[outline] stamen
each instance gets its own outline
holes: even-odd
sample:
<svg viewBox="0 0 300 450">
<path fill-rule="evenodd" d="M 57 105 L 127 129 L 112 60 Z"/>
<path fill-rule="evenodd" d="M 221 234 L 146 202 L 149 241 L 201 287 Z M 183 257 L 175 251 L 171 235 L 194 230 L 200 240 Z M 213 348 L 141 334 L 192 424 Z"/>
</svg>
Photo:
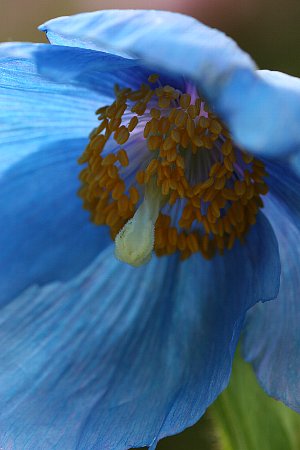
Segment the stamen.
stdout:
<svg viewBox="0 0 300 450">
<path fill-rule="evenodd" d="M 116 257 L 137 267 L 150 260 L 152 251 L 161 256 L 179 252 L 183 260 L 194 253 L 199 252 L 209 260 L 217 252 L 221 254 L 233 247 L 237 239 L 243 242 L 250 227 L 255 223 L 257 212 L 264 206 L 260 196 L 267 194 L 268 188 L 264 180 L 267 174 L 263 163 L 235 146 L 226 127 L 208 108 L 204 100 L 197 96 L 196 88 L 187 84 L 188 92 L 181 92 L 168 85 L 162 87 L 157 74 L 148 76 L 148 84 L 144 84 L 137 90 L 115 86 L 116 99 L 111 105 L 97 109 L 99 125 L 90 135 L 90 142 L 79 160 L 79 164 L 86 164 L 80 175 L 82 186 L 79 192 L 84 208 L 90 211 L 92 220 L 96 225 L 109 225 L 112 239 L 116 241 Z M 132 136 L 140 143 L 144 140 L 144 147 L 133 151 Z M 114 151 L 106 151 L 109 144 Z"/>
</svg>

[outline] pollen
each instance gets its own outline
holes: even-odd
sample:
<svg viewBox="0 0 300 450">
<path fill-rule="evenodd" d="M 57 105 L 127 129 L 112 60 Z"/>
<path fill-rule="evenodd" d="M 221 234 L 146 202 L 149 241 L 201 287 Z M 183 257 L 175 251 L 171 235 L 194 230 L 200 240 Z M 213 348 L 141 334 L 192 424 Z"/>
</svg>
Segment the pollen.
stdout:
<svg viewBox="0 0 300 450">
<path fill-rule="evenodd" d="M 116 257 L 135 266 L 143 264 L 149 260 L 153 251 L 158 256 L 170 255 L 177 252 L 185 259 L 198 252 L 206 259 L 210 259 L 217 253 L 222 254 L 233 247 L 238 239 L 242 244 L 249 229 L 255 222 L 259 209 L 263 207 L 262 197 L 268 193 L 268 187 L 265 181 L 267 174 L 263 163 L 235 145 L 226 127 L 208 107 L 205 101 L 187 84 L 187 91 L 183 92 L 171 86 L 161 84 L 159 75 L 151 74 L 145 83 L 136 90 L 115 86 L 115 102 L 97 110 L 99 126 L 91 132 L 89 142 L 79 161 L 84 167 L 80 174 L 81 186 L 79 192 L 84 208 L 90 212 L 91 220 L 97 225 L 109 226 L 112 239 L 116 241 Z"/>
</svg>

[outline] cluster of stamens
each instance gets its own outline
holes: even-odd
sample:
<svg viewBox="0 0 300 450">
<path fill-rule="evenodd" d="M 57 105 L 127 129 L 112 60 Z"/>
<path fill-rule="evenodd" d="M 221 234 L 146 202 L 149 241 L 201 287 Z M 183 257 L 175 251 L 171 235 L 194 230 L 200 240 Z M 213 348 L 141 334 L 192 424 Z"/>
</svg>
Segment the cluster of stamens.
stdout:
<svg viewBox="0 0 300 450">
<path fill-rule="evenodd" d="M 79 194 L 83 201 L 84 207 L 90 211 L 92 221 L 98 225 L 109 225 L 113 240 L 121 233 L 128 221 L 133 220 L 137 211 L 141 207 L 145 193 L 148 188 L 148 197 L 157 196 L 157 217 L 154 217 L 154 234 L 153 249 L 158 256 L 167 255 L 179 251 L 183 260 L 193 253 L 200 252 L 209 260 L 217 251 L 221 253 L 232 248 L 236 239 L 243 240 L 250 226 L 255 223 L 258 210 L 264 205 L 260 197 L 269 191 L 264 181 L 266 173 L 263 163 L 235 147 L 227 130 L 214 114 L 208 110 L 204 101 L 193 93 L 182 93 L 170 86 L 161 86 L 157 74 L 148 77 L 149 84 L 144 84 L 137 90 L 115 88 L 116 100 L 109 106 L 100 108 L 97 112 L 101 124 L 90 134 L 90 141 L 79 161 L 87 165 L 80 174 L 82 185 Z M 138 141 L 139 154 L 129 146 L 131 135 Z"/>
</svg>

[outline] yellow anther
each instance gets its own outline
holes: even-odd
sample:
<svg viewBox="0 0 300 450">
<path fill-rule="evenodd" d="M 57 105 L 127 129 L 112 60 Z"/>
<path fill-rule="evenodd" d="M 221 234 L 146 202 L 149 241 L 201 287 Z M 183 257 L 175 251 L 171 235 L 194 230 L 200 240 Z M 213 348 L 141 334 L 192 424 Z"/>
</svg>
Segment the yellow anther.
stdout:
<svg viewBox="0 0 300 450">
<path fill-rule="evenodd" d="M 103 158 L 102 163 L 103 166 L 107 166 L 113 164 L 117 161 L 117 158 L 115 154 L 109 153 L 111 154 L 108 154 Z"/>
<path fill-rule="evenodd" d="M 110 178 L 114 179 L 118 178 L 118 168 L 116 166 L 112 165 L 110 165 L 109 167 L 108 165 L 107 172 Z"/>
<path fill-rule="evenodd" d="M 235 193 L 239 196 L 242 196 L 246 191 L 246 186 L 243 182 L 238 180 L 239 181 L 235 181 L 234 186 Z"/>
<path fill-rule="evenodd" d="M 183 109 L 187 109 L 190 105 L 191 101 L 191 96 L 188 94 L 182 94 L 180 97 L 180 105 Z"/>
<path fill-rule="evenodd" d="M 136 174 L 136 179 L 139 184 L 144 184 L 145 180 L 145 172 L 143 171 L 138 171 Z"/>
<path fill-rule="evenodd" d="M 122 195 L 118 200 L 118 209 L 120 213 L 120 214 L 124 214 L 127 210 L 129 205 L 129 200 L 127 196 L 126 195 Z"/>
<path fill-rule="evenodd" d="M 138 118 L 137 116 L 133 116 L 130 120 L 130 121 L 127 128 L 128 128 L 128 131 L 131 132 L 134 130 L 138 123 Z"/>
<path fill-rule="evenodd" d="M 162 184 L 162 186 L 161 191 L 164 196 L 167 196 L 169 194 L 170 186 L 170 181 L 167 179 L 165 179 Z"/>
<path fill-rule="evenodd" d="M 201 128 L 208 128 L 209 124 L 209 120 L 206 117 L 202 116 L 201 116 L 199 120 L 199 124 Z"/>
<path fill-rule="evenodd" d="M 238 198 L 237 194 L 233 190 L 226 188 L 225 187 L 222 191 L 222 196 L 227 200 L 236 201 Z"/>
<path fill-rule="evenodd" d="M 220 177 L 222 178 L 218 178 L 215 180 L 214 187 L 217 190 L 221 190 L 225 187 L 226 179 L 225 177 Z"/>
<path fill-rule="evenodd" d="M 158 131 L 163 134 L 167 134 L 169 132 L 170 128 L 170 123 L 166 117 L 162 117 L 159 121 L 158 125 L 157 130 Z"/>
<path fill-rule="evenodd" d="M 199 251 L 199 243 L 195 234 L 196 233 L 192 233 L 188 235 L 186 239 L 187 243 L 187 246 L 192 253 L 195 253 Z"/>
<path fill-rule="evenodd" d="M 110 131 L 115 131 L 120 127 L 121 123 L 121 119 L 119 118 L 115 118 L 111 120 L 108 126 Z"/>
<path fill-rule="evenodd" d="M 123 194 L 125 190 L 125 185 L 124 181 L 120 180 L 114 187 L 112 191 L 112 198 L 115 200 L 119 200 Z"/>
<path fill-rule="evenodd" d="M 155 108 L 151 108 L 150 113 L 151 117 L 157 119 L 159 119 L 161 116 L 161 112 L 160 110 Z"/>
<path fill-rule="evenodd" d="M 173 140 L 171 136 L 170 136 L 168 137 L 164 140 L 164 141 L 162 145 L 163 150 L 167 151 L 172 148 L 174 148 L 175 142 Z"/>
<path fill-rule="evenodd" d="M 199 148 L 203 146 L 203 142 L 201 138 L 201 137 L 202 136 L 197 134 L 193 136 L 192 139 L 193 144 L 194 144 Z"/>
<path fill-rule="evenodd" d="M 114 137 L 116 141 L 119 145 L 122 145 L 127 142 L 128 138 L 129 138 L 130 134 L 128 130 L 125 126 L 122 126 L 115 132 Z"/>
<path fill-rule="evenodd" d="M 175 99 L 179 97 L 179 93 L 172 87 L 167 85 L 163 87 L 163 94 L 173 99 Z"/>
<path fill-rule="evenodd" d="M 209 127 L 210 131 L 215 134 L 219 135 L 222 131 L 222 125 L 216 120 L 212 120 Z"/>
<path fill-rule="evenodd" d="M 177 154 L 176 161 L 176 165 L 179 169 L 180 168 L 184 169 L 185 167 L 184 160 L 182 156 L 178 155 Z"/>
<path fill-rule="evenodd" d="M 248 154 L 249 153 L 242 152 L 242 157 L 244 161 L 246 164 L 250 164 L 253 160 L 254 159 L 252 155 Z"/>
<path fill-rule="evenodd" d="M 112 227 L 118 222 L 119 218 L 117 212 L 113 209 L 111 209 L 106 217 L 106 224 L 111 227 Z"/>
<path fill-rule="evenodd" d="M 230 141 L 231 140 L 226 140 L 222 146 L 222 148 L 221 149 L 223 154 L 227 156 L 228 155 L 232 152 L 233 149 L 232 144 Z"/>
<path fill-rule="evenodd" d="M 187 132 L 190 138 L 192 139 L 195 133 L 195 125 L 193 120 L 188 116 L 187 118 L 187 122 L 186 126 Z"/>
<path fill-rule="evenodd" d="M 224 159 L 224 165 L 227 170 L 227 171 L 232 172 L 233 170 L 233 165 L 231 161 L 226 156 Z"/>
<path fill-rule="evenodd" d="M 145 182 L 149 181 L 150 177 L 156 172 L 158 165 L 158 161 L 157 159 L 153 159 L 149 164 L 146 169 L 145 172 Z"/>
<path fill-rule="evenodd" d="M 126 109 L 127 109 L 127 105 L 128 104 L 124 103 L 122 104 L 118 107 L 117 107 L 115 115 L 114 114 L 115 119 L 120 119 L 123 115 Z"/>
<path fill-rule="evenodd" d="M 142 101 L 138 101 L 131 109 L 131 112 L 133 112 L 137 114 L 138 116 L 142 116 L 145 113 L 147 106 L 146 102 Z"/>
<path fill-rule="evenodd" d="M 136 204 L 138 202 L 139 198 L 139 194 L 137 189 L 135 188 L 137 187 L 131 186 L 129 190 L 129 194 L 131 202 L 134 204 Z"/>
<path fill-rule="evenodd" d="M 101 119 L 102 121 L 98 128 L 97 127 L 97 132 L 100 133 L 105 129 L 107 128 L 108 124 L 109 123 L 107 118 L 103 119 Z"/>
<path fill-rule="evenodd" d="M 201 98 L 194 99 L 192 105 L 190 93 L 181 93 L 170 86 L 161 86 L 154 89 L 143 83 L 137 91 L 126 88 L 115 87 L 116 99 L 111 105 L 99 108 L 97 112 L 100 125 L 90 133 L 90 141 L 78 163 L 87 165 L 80 174 L 82 185 L 79 194 L 83 201 L 83 206 L 91 212 L 91 218 L 96 225 L 107 224 L 110 228 L 111 236 L 116 239 L 116 253 L 119 258 L 133 265 L 138 266 L 148 261 L 153 248 L 158 257 L 180 251 L 182 260 L 197 252 L 201 252 L 206 259 L 210 259 L 216 251 L 222 253 L 233 246 L 236 238 L 242 241 L 250 226 L 255 223 L 258 210 L 264 206 L 260 196 L 267 194 L 268 188 L 264 180 L 266 173 L 264 164 L 234 146 L 229 133 L 215 115 L 211 113 Z M 126 143 L 138 125 L 146 140 L 138 152 L 126 153 Z M 102 156 L 106 143 L 114 139 L 122 148 Z M 171 226 L 171 217 L 158 211 L 167 202 L 170 209 L 174 206 Z M 148 77 L 148 83 L 155 83 L 159 77 L 154 74 Z M 130 111 L 136 114 L 127 120 Z M 137 167 L 135 178 L 131 177 Z M 140 195 L 145 197 L 140 203 Z M 132 169 L 130 159 L 132 153 Z M 182 211 L 178 218 L 178 211 Z"/>
<path fill-rule="evenodd" d="M 150 127 L 150 132 L 153 133 L 157 133 L 159 128 L 160 120 L 158 120 L 154 118 L 149 121 Z"/>
<path fill-rule="evenodd" d="M 147 144 L 150 151 L 155 151 L 159 150 L 160 147 L 162 143 L 162 137 L 157 135 L 158 136 L 150 136 L 148 139 Z"/>
<path fill-rule="evenodd" d="M 171 137 L 173 141 L 177 144 L 179 144 L 181 139 L 181 135 L 178 129 L 173 129 L 171 132 Z"/>
<path fill-rule="evenodd" d="M 144 133 L 143 131 L 144 138 L 147 138 L 149 135 L 151 131 L 151 121 L 147 122 L 144 128 Z"/>
<path fill-rule="evenodd" d="M 151 83 L 155 83 L 159 78 L 159 75 L 157 74 L 152 74 L 148 77 L 148 81 Z"/>
<path fill-rule="evenodd" d="M 174 147 L 172 148 L 167 150 L 166 158 L 169 163 L 175 162 L 177 158 L 176 148 Z"/>
<path fill-rule="evenodd" d="M 174 123 L 175 121 L 176 115 L 177 117 L 177 112 L 178 112 L 177 108 L 172 108 L 169 113 L 168 118 L 168 119 L 170 123 Z"/>
<path fill-rule="evenodd" d="M 187 111 L 188 115 L 192 118 L 190 119 L 194 119 L 199 115 L 200 109 L 199 111 L 195 105 L 190 105 L 189 107 L 188 105 Z"/>
<path fill-rule="evenodd" d="M 128 166 L 129 162 L 128 156 L 126 151 L 123 149 L 122 149 L 118 151 L 117 156 L 118 159 L 121 165 L 124 167 Z"/>
<path fill-rule="evenodd" d="M 178 237 L 177 230 L 175 227 L 172 227 L 168 229 L 168 240 L 171 245 L 175 246 L 177 245 L 177 241 Z"/>
<path fill-rule="evenodd" d="M 188 116 L 187 113 L 182 110 L 178 110 L 178 111 L 175 118 L 175 125 L 180 128 L 183 128 L 185 126 L 187 119 Z"/>
<path fill-rule="evenodd" d="M 184 149 L 187 149 L 189 145 L 190 141 L 190 139 L 188 134 L 185 130 L 181 135 L 181 139 L 180 144 Z"/>
<path fill-rule="evenodd" d="M 171 101 L 172 100 L 168 97 L 160 97 L 158 101 L 158 105 L 159 107 L 164 109 L 169 108 Z"/>
<path fill-rule="evenodd" d="M 212 149 L 214 144 L 213 143 L 212 139 L 209 136 L 205 135 L 202 138 L 203 146 L 208 149 L 210 150 Z"/>
</svg>

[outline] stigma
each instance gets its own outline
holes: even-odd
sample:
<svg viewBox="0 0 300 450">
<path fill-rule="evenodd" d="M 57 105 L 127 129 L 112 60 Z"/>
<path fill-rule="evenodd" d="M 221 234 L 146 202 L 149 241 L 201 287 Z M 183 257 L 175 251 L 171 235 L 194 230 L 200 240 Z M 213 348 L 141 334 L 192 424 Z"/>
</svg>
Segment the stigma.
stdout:
<svg viewBox="0 0 300 450">
<path fill-rule="evenodd" d="M 154 180 L 150 180 L 152 181 L 146 186 L 144 199 L 132 218 L 124 226 L 117 235 L 115 241 L 115 254 L 118 259 L 135 267 L 139 267 L 147 262 L 151 259 L 155 241 L 155 224 L 158 218 L 161 206 L 164 200 L 162 195 Z"/>
<path fill-rule="evenodd" d="M 90 212 L 92 221 L 97 225 L 107 225 L 110 229 L 111 236 L 115 243 L 115 253 L 117 258 L 136 267 L 148 263 L 153 252 L 158 256 L 170 255 L 178 251 L 183 260 L 198 252 L 207 259 L 211 259 L 214 255 L 231 249 L 238 239 L 242 243 L 251 226 L 255 224 L 258 211 L 264 206 L 261 197 L 269 191 L 265 181 L 267 174 L 263 163 L 234 145 L 229 132 L 221 121 L 210 110 L 193 85 L 187 83 L 185 92 L 160 83 L 159 76 L 154 74 L 136 90 L 115 86 L 115 102 L 96 111 L 100 124 L 90 135 L 90 141 L 78 163 L 86 165 L 80 174 L 81 185 L 79 192 L 84 207 Z"/>
</svg>

